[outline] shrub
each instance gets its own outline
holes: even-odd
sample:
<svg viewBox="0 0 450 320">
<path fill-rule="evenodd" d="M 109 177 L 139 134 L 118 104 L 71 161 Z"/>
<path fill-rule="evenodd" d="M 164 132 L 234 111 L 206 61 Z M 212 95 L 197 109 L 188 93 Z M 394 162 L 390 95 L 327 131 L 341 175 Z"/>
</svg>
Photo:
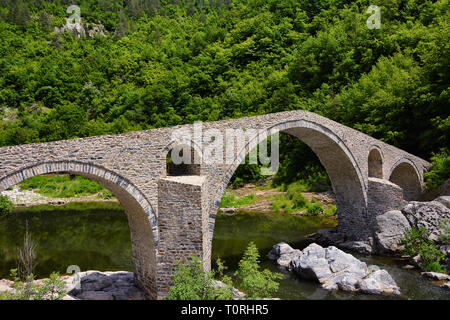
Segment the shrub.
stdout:
<svg viewBox="0 0 450 320">
<path fill-rule="evenodd" d="M 277 292 L 279 285 L 275 280 L 282 278 L 282 275 L 278 273 L 273 273 L 266 269 L 263 271 L 259 271 L 259 253 L 255 244 L 251 242 L 244 253 L 243 257 L 239 263 L 239 270 L 235 273 L 240 281 L 240 285 L 247 295 L 246 299 L 254 299 L 271 298 L 273 294 Z"/>
<path fill-rule="evenodd" d="M 450 155 L 449 151 L 444 149 L 440 152 L 436 154 L 431 158 L 432 166 L 430 170 L 424 174 L 425 181 L 428 189 L 436 189 L 446 181 L 446 179 L 450 178 Z"/>
<path fill-rule="evenodd" d="M 319 203 L 317 203 L 309 205 L 307 210 L 306 215 L 311 216 L 315 216 L 320 215 L 324 213 L 324 209 L 323 208 Z"/>
<path fill-rule="evenodd" d="M 7 215 L 11 214 L 11 213 L 13 209 L 13 205 L 6 195 L 4 196 L 0 195 L 0 216 Z"/>
<path fill-rule="evenodd" d="M 445 271 L 440 264 L 440 262 L 445 256 L 436 246 L 433 241 L 429 240 L 426 236 L 427 232 L 425 228 L 421 226 L 419 229 L 413 228 L 408 232 L 405 235 L 401 242 L 405 247 L 403 252 L 412 257 L 419 255 L 423 262 L 423 270 L 428 271 L 440 272 L 444 273 Z"/>
<path fill-rule="evenodd" d="M 64 281 L 60 280 L 58 273 L 52 273 L 49 279 L 42 280 L 42 284 L 38 284 L 34 282 L 34 276 L 31 274 L 25 281 L 21 281 L 17 275 L 17 269 L 11 270 L 11 275 L 14 279 L 14 290 L 0 293 L 0 300 L 60 300 L 68 293 L 64 290 L 65 285 Z"/>
<path fill-rule="evenodd" d="M 231 299 L 232 293 L 231 278 L 225 276 L 223 280 L 225 287 L 218 287 L 214 285 L 213 272 L 204 272 L 203 267 L 202 260 L 193 254 L 187 261 L 179 263 L 175 270 L 173 278 L 174 285 L 170 287 L 169 293 L 166 298 L 168 300 L 220 300 Z"/>
</svg>

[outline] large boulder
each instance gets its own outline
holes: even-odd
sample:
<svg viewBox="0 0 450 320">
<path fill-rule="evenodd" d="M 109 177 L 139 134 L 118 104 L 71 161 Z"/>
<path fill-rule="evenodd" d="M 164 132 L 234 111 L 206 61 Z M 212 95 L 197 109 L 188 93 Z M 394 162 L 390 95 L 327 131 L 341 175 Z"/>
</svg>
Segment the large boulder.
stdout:
<svg viewBox="0 0 450 320">
<path fill-rule="evenodd" d="M 345 272 L 359 277 L 363 277 L 367 275 L 368 269 L 366 263 L 359 260 L 353 256 L 333 246 L 331 246 L 325 249 L 325 257 L 327 261 L 331 271 L 333 274 Z"/>
<path fill-rule="evenodd" d="M 314 243 L 303 249 L 301 255 L 293 259 L 290 264 L 291 269 L 301 277 L 315 280 L 321 283 L 322 287 L 329 290 L 341 290 L 353 292 L 358 291 L 373 294 L 400 294 L 400 290 L 390 275 L 385 271 L 376 266 L 367 267 L 366 263 L 359 260 L 353 256 L 333 246 L 324 248 Z"/>
<path fill-rule="evenodd" d="M 400 293 L 399 287 L 397 285 L 394 280 L 386 270 L 379 270 L 369 274 L 367 277 L 366 277 L 360 281 L 359 286 L 361 292 L 371 294 L 392 294 L 399 295 Z"/>
<path fill-rule="evenodd" d="M 440 241 L 441 228 L 441 224 L 443 220 L 450 220 L 450 209 L 440 202 L 436 201 L 426 202 L 422 202 L 412 201 L 405 206 L 402 211 L 412 226 L 418 228 L 423 226 L 427 231 L 427 235 L 430 240 L 436 241 Z"/>
<path fill-rule="evenodd" d="M 310 279 L 317 280 L 322 283 L 328 280 L 332 276 L 332 272 L 326 258 L 326 253 L 324 248 L 317 244 L 313 243 L 303 250 L 301 255 L 295 259 L 291 260 L 291 269 L 299 275 L 304 278 Z"/>
<path fill-rule="evenodd" d="M 368 239 L 367 241 L 347 241 L 340 244 L 339 243 L 339 248 L 351 250 L 350 251 L 362 254 L 370 254 L 374 252 L 374 247 L 372 239 Z"/>
<path fill-rule="evenodd" d="M 293 259 L 299 257 L 302 253 L 299 249 L 294 249 L 287 244 L 283 242 L 280 243 L 275 245 L 274 245 L 268 255 L 268 258 L 272 260 L 276 260 L 278 265 L 289 269 L 290 263 Z"/>
<path fill-rule="evenodd" d="M 450 196 L 441 196 L 437 198 L 433 201 L 436 201 L 442 204 L 446 207 L 448 208 L 450 203 Z"/>
<path fill-rule="evenodd" d="M 144 292 L 134 285 L 134 274 L 131 272 L 123 272 L 125 271 L 113 272 L 86 271 L 88 272 L 82 272 L 64 279 L 67 285 L 68 294 L 72 297 L 83 300 L 145 300 L 146 298 Z M 80 286 L 76 286 L 79 282 Z"/>
<path fill-rule="evenodd" d="M 401 251 L 403 247 L 400 242 L 406 232 L 407 232 L 412 228 L 407 218 L 403 215 L 401 211 L 396 210 L 392 210 L 379 215 L 375 219 L 375 223 L 374 227 L 375 231 L 375 237 L 377 245 L 378 250 L 383 253 L 396 253 Z"/>
</svg>

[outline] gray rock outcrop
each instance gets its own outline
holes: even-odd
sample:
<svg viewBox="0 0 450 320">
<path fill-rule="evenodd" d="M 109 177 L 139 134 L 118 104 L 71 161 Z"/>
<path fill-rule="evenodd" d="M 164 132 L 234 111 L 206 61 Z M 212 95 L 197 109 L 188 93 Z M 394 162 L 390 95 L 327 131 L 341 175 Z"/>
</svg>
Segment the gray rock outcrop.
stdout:
<svg viewBox="0 0 450 320">
<path fill-rule="evenodd" d="M 444 274 L 445 273 L 431 272 L 422 272 L 421 275 L 430 279 L 435 280 L 441 281 L 444 280 L 450 281 L 450 275 Z"/>
<path fill-rule="evenodd" d="M 75 276 L 71 276 L 63 280 L 67 283 L 68 294 L 74 298 L 84 300 L 145 300 L 146 298 L 142 290 L 135 286 L 134 281 L 134 274 L 131 272 L 123 272 L 125 271 L 113 272 L 88 271 L 79 273 Z M 78 278 L 80 281 L 80 285 L 77 289 Z"/>
<path fill-rule="evenodd" d="M 430 240 L 436 241 L 440 241 L 441 228 L 441 224 L 443 220 L 450 220 L 450 209 L 442 204 L 443 203 L 437 201 L 425 202 L 421 202 L 413 201 L 408 203 L 403 209 L 402 212 L 406 217 L 412 226 L 417 228 L 424 227 L 427 231 L 427 235 Z"/>
<path fill-rule="evenodd" d="M 392 210 L 377 216 L 375 220 L 375 239 L 376 239 L 379 251 L 382 252 L 391 253 L 400 252 L 403 247 L 401 246 L 400 242 L 406 232 L 408 232 L 411 228 L 411 227 L 408 221 L 401 211 L 396 210 Z"/>
<path fill-rule="evenodd" d="M 283 242 L 280 243 L 275 245 L 274 245 L 272 249 L 268 254 L 268 258 L 272 260 L 276 260 L 278 265 L 285 267 L 288 269 L 290 268 L 290 262 L 295 258 L 301 255 L 301 251 L 297 249 L 294 249 L 287 244 Z"/>
<path fill-rule="evenodd" d="M 371 294 L 400 294 L 400 289 L 387 271 L 383 270 L 376 266 L 367 266 L 366 263 L 359 260 L 353 256 L 333 246 L 324 248 L 317 244 L 313 243 L 301 251 L 293 249 L 285 243 L 280 243 L 273 246 L 272 250 L 268 256 L 271 260 L 276 260 L 279 265 L 284 266 L 289 270 L 294 272 L 303 278 L 314 280 L 319 282 L 323 288 L 330 290 L 341 290 L 353 292 L 361 292 Z M 287 260 L 290 260 L 289 265 L 285 266 Z"/>
</svg>

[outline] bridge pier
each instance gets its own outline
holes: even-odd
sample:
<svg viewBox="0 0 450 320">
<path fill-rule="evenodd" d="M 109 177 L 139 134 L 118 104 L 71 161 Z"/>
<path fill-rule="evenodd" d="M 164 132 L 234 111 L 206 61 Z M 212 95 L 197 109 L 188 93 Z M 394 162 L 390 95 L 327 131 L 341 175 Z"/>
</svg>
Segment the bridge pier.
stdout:
<svg viewBox="0 0 450 320">
<path fill-rule="evenodd" d="M 211 250 L 208 239 L 208 213 L 207 209 L 208 201 L 206 183 L 206 179 L 201 176 L 174 176 L 159 179 L 158 186 L 158 202 L 159 242 L 157 254 L 157 295 L 158 299 L 162 299 L 167 295 L 172 282 L 173 272 L 178 262 L 188 259 L 190 256 L 195 255 L 201 258 L 204 262 L 203 266 L 205 270 L 210 270 L 210 260 Z"/>
<path fill-rule="evenodd" d="M 397 185 L 387 180 L 370 177 L 368 180 L 368 207 L 369 221 L 372 226 L 374 221 L 377 215 L 382 214 L 387 211 L 394 210 L 401 210 L 407 203 L 403 196 L 403 189 Z"/>
</svg>

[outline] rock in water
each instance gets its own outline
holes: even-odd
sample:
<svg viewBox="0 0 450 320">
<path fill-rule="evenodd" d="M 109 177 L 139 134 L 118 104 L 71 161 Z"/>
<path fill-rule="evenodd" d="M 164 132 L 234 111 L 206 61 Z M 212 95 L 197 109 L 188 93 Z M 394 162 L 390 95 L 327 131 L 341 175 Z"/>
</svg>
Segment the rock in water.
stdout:
<svg viewBox="0 0 450 320">
<path fill-rule="evenodd" d="M 289 269 L 290 263 L 293 259 L 300 256 L 302 252 L 298 249 L 294 249 L 287 244 L 283 242 L 280 243 L 275 245 L 274 245 L 268 255 L 268 258 L 272 260 L 277 260 L 277 264 L 281 266 L 285 267 Z"/>
<path fill-rule="evenodd" d="M 397 210 L 393 210 L 384 213 L 377 216 L 375 220 L 375 238 L 377 242 L 378 248 L 381 252 L 392 253 L 401 251 L 402 247 L 400 242 L 406 232 L 408 232 L 411 228 L 410 224 L 402 212 Z"/>
<path fill-rule="evenodd" d="M 327 260 L 330 267 L 330 270 L 334 273 L 344 272 L 352 274 L 360 277 L 364 277 L 368 273 L 368 269 L 366 263 L 362 262 L 354 257 L 350 254 L 346 253 L 339 249 L 333 246 L 331 246 L 325 249 L 326 260 Z"/>
<path fill-rule="evenodd" d="M 443 288 L 449 290 L 450 290 L 450 281 L 446 283 L 441 286 L 441 288 Z"/>
<path fill-rule="evenodd" d="M 421 275 L 428 278 L 435 280 L 439 280 L 440 281 L 445 280 L 450 281 L 450 275 L 444 274 L 445 273 L 431 272 L 422 272 Z"/>
<path fill-rule="evenodd" d="M 359 285 L 360 291 L 365 293 L 372 294 L 392 294 L 399 295 L 400 291 L 397 285 L 393 279 L 390 275 L 386 270 L 379 270 L 370 274 L 366 277 L 360 281 Z"/>
<path fill-rule="evenodd" d="M 304 278 L 310 279 L 317 280 L 322 283 L 332 276 L 332 272 L 328 263 L 325 257 L 325 249 L 318 245 L 314 243 L 303 250 L 301 255 L 295 259 L 292 260 L 290 264 L 292 270 L 293 270 L 299 275 Z"/>
<path fill-rule="evenodd" d="M 324 248 L 314 243 L 303 250 L 299 256 L 291 260 L 289 267 L 301 277 L 315 280 L 321 283 L 322 287 L 329 290 L 341 290 L 353 292 L 358 291 L 371 294 L 400 294 L 400 290 L 393 279 L 386 270 L 381 270 L 376 266 L 367 267 L 366 263 L 359 260 L 353 256 L 333 246 Z"/>
</svg>

